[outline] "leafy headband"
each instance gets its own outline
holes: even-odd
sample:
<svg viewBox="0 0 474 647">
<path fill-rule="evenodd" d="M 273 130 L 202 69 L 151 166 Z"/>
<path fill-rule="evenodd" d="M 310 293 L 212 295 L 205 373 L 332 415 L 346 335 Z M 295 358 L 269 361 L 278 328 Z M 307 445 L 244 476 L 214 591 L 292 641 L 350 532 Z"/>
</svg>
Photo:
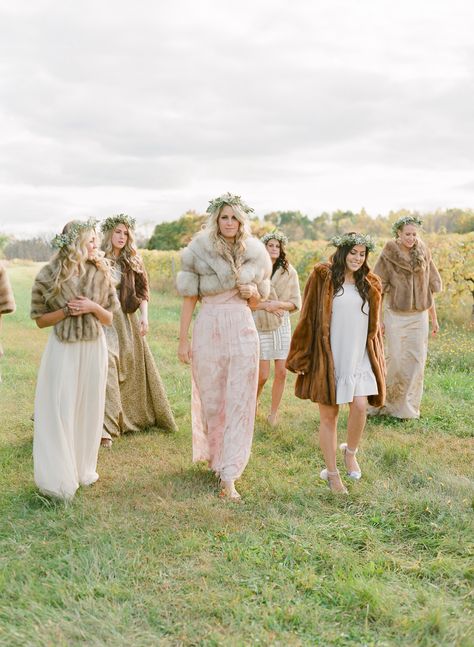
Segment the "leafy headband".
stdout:
<svg viewBox="0 0 474 647">
<path fill-rule="evenodd" d="M 52 239 L 51 244 L 52 248 L 60 249 L 72 245 L 76 240 L 82 231 L 90 229 L 95 229 L 98 221 L 94 218 L 90 218 L 86 221 L 76 221 L 72 224 L 67 233 L 58 234 Z"/>
<path fill-rule="evenodd" d="M 228 192 L 214 199 L 209 201 L 209 205 L 206 210 L 207 213 L 214 213 L 219 211 L 224 205 L 237 206 L 246 214 L 254 212 L 254 209 L 250 207 L 242 200 L 240 196 L 234 195 Z"/>
<path fill-rule="evenodd" d="M 135 218 L 129 216 L 125 214 L 119 214 L 114 216 L 108 217 L 101 225 L 101 231 L 104 232 L 115 229 L 118 224 L 123 224 L 129 229 L 134 229 L 136 223 Z"/>
<path fill-rule="evenodd" d="M 409 215 L 398 218 L 393 224 L 391 229 L 393 236 L 397 237 L 399 230 L 404 226 L 408 224 L 417 226 L 421 226 L 423 221 L 417 216 Z"/>
<path fill-rule="evenodd" d="M 273 232 L 269 232 L 260 238 L 261 242 L 266 245 L 267 244 L 269 240 L 273 240 L 274 239 L 280 242 L 284 246 L 288 244 L 288 239 L 286 235 L 282 232 L 274 231 Z"/>
<path fill-rule="evenodd" d="M 336 247 L 341 247 L 345 246 L 349 247 L 353 247 L 356 245 L 362 245 L 366 247 L 371 253 L 375 248 L 375 241 L 368 235 L 357 233 L 350 233 L 348 234 L 338 235 L 331 238 L 329 242 Z"/>
</svg>

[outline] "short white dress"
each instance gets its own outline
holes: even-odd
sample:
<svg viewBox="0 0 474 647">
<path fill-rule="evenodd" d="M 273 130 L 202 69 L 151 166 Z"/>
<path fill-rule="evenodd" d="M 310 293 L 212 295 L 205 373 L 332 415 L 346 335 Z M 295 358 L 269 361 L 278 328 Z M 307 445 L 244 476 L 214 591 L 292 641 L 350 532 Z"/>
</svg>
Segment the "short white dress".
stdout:
<svg viewBox="0 0 474 647">
<path fill-rule="evenodd" d="M 336 405 L 352 402 L 355 396 L 366 396 L 378 394 L 376 379 L 371 366 L 366 347 L 367 341 L 369 315 L 369 302 L 364 303 L 364 312 L 361 311 L 362 299 L 355 285 L 344 282 L 343 289 L 334 297 L 333 302 L 330 333 L 330 341 L 335 370 L 336 388 Z"/>
<path fill-rule="evenodd" d="M 282 317 L 282 321 L 280 325 L 277 329 L 270 331 L 258 331 L 260 343 L 260 360 L 285 360 L 288 355 L 291 338 L 291 329 L 289 312 L 285 311 Z"/>
</svg>

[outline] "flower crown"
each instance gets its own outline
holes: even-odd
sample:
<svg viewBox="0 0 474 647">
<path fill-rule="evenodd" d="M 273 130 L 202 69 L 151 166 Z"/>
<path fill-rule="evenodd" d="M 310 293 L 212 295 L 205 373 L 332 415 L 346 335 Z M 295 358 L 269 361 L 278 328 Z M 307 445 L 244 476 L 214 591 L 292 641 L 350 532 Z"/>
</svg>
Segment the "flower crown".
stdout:
<svg viewBox="0 0 474 647">
<path fill-rule="evenodd" d="M 285 246 L 286 245 L 288 244 L 288 239 L 286 235 L 282 232 L 277 231 L 275 230 L 276 231 L 266 233 L 265 235 L 260 238 L 261 242 L 266 245 L 266 243 L 270 240 L 274 239 L 278 241 Z"/>
<path fill-rule="evenodd" d="M 375 248 L 375 241 L 368 235 L 357 233 L 347 233 L 349 234 L 337 235 L 331 238 L 329 242 L 336 247 L 342 247 L 344 246 L 353 247 L 356 245 L 364 245 L 371 253 Z"/>
<path fill-rule="evenodd" d="M 397 237 L 398 231 L 405 225 L 409 224 L 419 226 L 421 226 L 423 221 L 418 216 L 409 215 L 398 218 L 392 225 L 391 231 L 394 237 Z"/>
<path fill-rule="evenodd" d="M 255 211 L 250 207 L 242 200 L 240 196 L 234 195 L 228 192 L 214 199 L 209 201 L 209 205 L 206 210 L 207 213 L 213 213 L 220 210 L 223 205 L 238 206 L 241 210 L 247 214 Z"/>
<path fill-rule="evenodd" d="M 118 224 L 123 224 L 129 229 L 135 229 L 136 219 L 125 214 L 119 214 L 114 216 L 108 217 L 101 225 L 101 231 L 103 232 L 115 229 Z"/>
<path fill-rule="evenodd" d="M 72 224 L 67 233 L 58 234 L 52 239 L 51 244 L 52 248 L 60 249 L 72 245 L 76 240 L 82 231 L 89 229 L 95 229 L 98 222 L 95 218 L 90 218 L 86 221 L 76 221 Z"/>
</svg>

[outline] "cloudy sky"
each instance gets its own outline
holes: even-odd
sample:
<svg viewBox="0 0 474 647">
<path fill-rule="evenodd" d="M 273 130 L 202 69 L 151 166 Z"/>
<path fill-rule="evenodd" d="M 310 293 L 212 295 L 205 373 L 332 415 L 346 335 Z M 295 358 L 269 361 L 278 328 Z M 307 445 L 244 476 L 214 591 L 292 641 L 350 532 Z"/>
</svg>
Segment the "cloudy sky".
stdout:
<svg viewBox="0 0 474 647">
<path fill-rule="evenodd" d="M 133 215 L 148 229 L 156 222 L 177 218 L 188 209 L 205 210 L 208 200 L 227 190 L 241 194 L 260 216 L 272 210 L 297 209 L 314 216 L 325 210 L 366 208 L 373 215 L 400 208 L 474 207 L 474 12 L 472 0 L 132 0 L 74 0 L 0 0 L 0 231 L 20 235 L 53 231 L 73 217 L 104 217 L 121 211 Z"/>
</svg>

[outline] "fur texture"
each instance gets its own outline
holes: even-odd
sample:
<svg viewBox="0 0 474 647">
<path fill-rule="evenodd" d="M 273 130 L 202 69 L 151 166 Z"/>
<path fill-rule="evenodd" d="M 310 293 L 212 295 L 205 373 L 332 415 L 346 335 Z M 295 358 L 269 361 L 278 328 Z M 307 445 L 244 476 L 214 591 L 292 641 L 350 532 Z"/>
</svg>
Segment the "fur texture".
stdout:
<svg viewBox="0 0 474 647">
<path fill-rule="evenodd" d="M 9 313 L 13 313 L 15 310 L 15 303 L 13 294 L 9 280 L 4 266 L 0 263 L 0 315 Z"/>
<path fill-rule="evenodd" d="M 400 246 L 394 241 L 388 241 L 384 247 L 373 271 L 382 279 L 383 292 L 388 295 L 390 308 L 396 311 L 406 312 L 413 311 L 423 311 L 429 309 L 433 302 L 433 294 L 442 291 L 442 282 L 438 271 L 433 262 L 430 251 L 421 240 L 417 244 L 422 256 L 422 262 L 412 267 L 410 259 L 400 251 Z"/>
<path fill-rule="evenodd" d="M 141 272 L 134 271 L 131 267 L 122 264 L 122 278 L 119 291 L 120 301 L 123 312 L 128 313 L 133 313 L 139 308 L 141 301 L 149 301 L 149 290 L 147 273 L 140 258 Z"/>
<path fill-rule="evenodd" d="M 293 266 L 289 265 L 288 271 L 284 271 L 281 267 L 277 269 L 271 280 L 271 287 L 269 300 L 274 300 L 290 302 L 294 304 L 296 308 L 291 314 L 301 309 L 301 296 L 298 275 Z M 272 313 L 262 310 L 258 310 L 254 312 L 254 318 L 256 325 L 258 331 L 270 331 L 275 330 L 282 324 L 282 318 Z"/>
<path fill-rule="evenodd" d="M 103 271 L 98 269 L 94 263 L 87 261 L 85 274 L 80 278 L 78 286 L 71 282 L 63 283 L 61 291 L 56 297 L 46 299 L 45 295 L 50 287 L 53 279 L 53 269 L 51 264 L 45 265 L 38 274 L 32 289 L 31 318 L 35 319 L 46 313 L 58 310 L 64 307 L 68 301 L 79 296 L 85 296 L 110 311 L 114 312 L 120 307 L 115 288 L 111 285 L 110 276 Z M 60 341 L 65 342 L 91 341 L 96 339 L 101 332 L 102 326 L 96 317 L 92 313 L 78 316 L 69 316 L 58 323 L 54 326 L 55 334 Z"/>
<path fill-rule="evenodd" d="M 182 269 L 178 274 L 176 284 L 180 296 L 203 296 L 215 294 L 236 288 L 237 282 L 229 264 L 223 257 L 216 252 L 207 232 L 203 231 L 195 237 L 181 253 Z M 245 242 L 246 248 L 238 280 L 239 284 L 255 283 L 262 299 L 268 298 L 270 290 L 271 261 L 263 244 L 255 238 L 247 238 Z"/>
<path fill-rule="evenodd" d="M 296 378 L 295 395 L 299 398 L 330 405 L 336 405 L 336 392 L 334 362 L 330 345 L 330 328 L 332 312 L 333 292 L 330 265 L 325 263 L 316 265 L 305 287 L 302 310 L 298 324 L 294 332 L 286 365 L 291 372 L 304 372 Z M 368 356 L 377 382 L 378 395 L 367 396 L 369 403 L 374 406 L 382 406 L 385 399 L 385 366 L 383 342 L 380 323 L 382 291 L 380 279 L 371 272 L 366 277 L 370 284 L 369 299 L 370 310 L 369 315 L 367 345 Z"/>
</svg>

